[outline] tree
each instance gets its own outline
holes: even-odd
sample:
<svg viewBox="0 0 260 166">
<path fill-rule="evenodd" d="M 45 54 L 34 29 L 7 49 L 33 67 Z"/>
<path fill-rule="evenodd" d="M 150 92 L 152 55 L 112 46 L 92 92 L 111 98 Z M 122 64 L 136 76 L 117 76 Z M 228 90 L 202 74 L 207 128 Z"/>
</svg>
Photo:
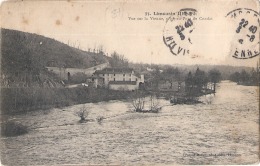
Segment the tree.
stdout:
<svg viewBox="0 0 260 166">
<path fill-rule="evenodd" d="M 194 97 L 199 96 L 204 93 L 206 94 L 207 92 L 207 86 L 209 81 L 212 81 L 210 82 L 214 83 L 214 91 L 215 93 L 215 89 L 216 83 L 220 81 L 220 72 L 216 70 L 211 70 L 208 75 L 203 71 L 198 68 L 197 69 L 193 76 L 191 72 L 189 72 L 185 79 L 185 87 L 187 97 L 193 99 Z"/>
<path fill-rule="evenodd" d="M 257 71 L 255 71 L 254 67 L 251 71 L 250 76 L 250 81 L 253 85 L 257 85 L 258 81 L 258 75 Z"/>
<path fill-rule="evenodd" d="M 244 85 L 257 85 L 258 83 L 258 75 L 257 71 L 253 68 L 250 73 L 249 73 L 244 70 L 243 70 L 239 73 L 240 72 L 236 72 L 230 75 L 229 79 L 234 82 Z"/>
<path fill-rule="evenodd" d="M 205 85 L 206 85 L 208 80 L 206 75 L 204 71 L 201 71 L 198 67 L 197 69 L 194 76 L 193 81 L 194 81 L 194 85 L 195 85 L 198 92 L 198 93 L 201 92 L 201 91 Z"/>
<path fill-rule="evenodd" d="M 234 82 L 239 83 L 240 79 L 240 73 L 238 72 L 234 72 L 236 73 L 231 74 L 229 78 L 230 80 Z"/>
<path fill-rule="evenodd" d="M 192 86 L 193 84 L 193 78 L 191 72 L 189 72 L 185 80 L 185 84 L 187 88 L 188 86 L 188 88 Z"/>
<path fill-rule="evenodd" d="M 135 91 L 135 92 L 131 98 L 132 98 L 132 106 L 134 107 L 134 111 L 142 111 L 144 109 L 145 95 L 143 92 L 144 91 Z"/>
<path fill-rule="evenodd" d="M 80 107 L 80 109 L 76 114 L 79 118 L 80 116 L 80 121 L 78 122 L 82 123 L 87 121 L 86 117 L 87 118 L 89 114 L 89 113 L 85 107 L 84 105 L 81 109 Z"/>
<path fill-rule="evenodd" d="M 161 80 L 165 80 L 165 79 L 161 73 L 160 74 L 160 70 L 159 66 L 155 66 L 155 68 L 154 66 L 155 70 L 151 72 L 152 77 L 151 81 L 154 87 L 157 88 L 158 88 L 159 84 Z"/>
<path fill-rule="evenodd" d="M 208 78 L 209 76 L 210 83 L 211 81 L 214 85 L 213 91 L 215 92 L 216 88 L 216 83 L 218 83 L 220 81 L 221 77 L 221 73 L 216 69 L 212 69 L 211 71 L 210 69 L 208 76 L 209 74 Z"/>
<path fill-rule="evenodd" d="M 244 69 L 241 71 L 240 78 L 241 82 L 245 83 L 249 81 L 250 76 Z"/>
<path fill-rule="evenodd" d="M 173 85 L 173 84 L 175 81 L 180 82 L 184 80 L 181 75 L 181 73 L 177 67 L 176 68 L 170 67 L 168 67 L 168 68 L 161 73 L 161 74 L 164 79 L 169 81 L 171 85 L 171 89 Z"/>
<path fill-rule="evenodd" d="M 110 59 L 109 58 L 109 62 L 112 68 L 113 67 L 127 67 L 129 66 L 129 62 L 128 59 L 125 58 L 124 55 L 120 55 L 116 52 L 113 52 Z"/>
<path fill-rule="evenodd" d="M 185 88 L 187 93 L 188 91 L 188 96 L 191 96 L 192 91 L 194 83 L 193 81 L 193 77 L 191 72 L 190 70 L 185 80 Z"/>
</svg>

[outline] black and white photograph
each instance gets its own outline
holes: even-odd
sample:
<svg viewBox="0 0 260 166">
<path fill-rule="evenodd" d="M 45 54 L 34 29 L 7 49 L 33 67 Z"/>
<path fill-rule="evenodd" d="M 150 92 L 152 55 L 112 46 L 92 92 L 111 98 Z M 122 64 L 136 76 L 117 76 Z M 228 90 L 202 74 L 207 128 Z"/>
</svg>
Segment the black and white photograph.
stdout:
<svg viewBox="0 0 260 166">
<path fill-rule="evenodd" d="M 260 0 L 254 0 L 149 0 L 39 0 L 7 0 L 1 2 L 1 26 L 0 41 L 1 45 L 0 92 L 0 124 L 1 128 L 0 145 L 0 166 L 56 166 L 131 165 L 135 166 L 142 165 L 252 165 L 259 164 L 259 129 L 260 41 Z"/>
</svg>

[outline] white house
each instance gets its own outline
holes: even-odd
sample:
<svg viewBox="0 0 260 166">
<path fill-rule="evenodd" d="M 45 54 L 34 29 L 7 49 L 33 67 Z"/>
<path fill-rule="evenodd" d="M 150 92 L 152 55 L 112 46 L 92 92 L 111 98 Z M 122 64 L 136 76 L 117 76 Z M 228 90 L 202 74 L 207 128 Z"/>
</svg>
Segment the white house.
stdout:
<svg viewBox="0 0 260 166">
<path fill-rule="evenodd" d="M 93 82 L 95 87 L 102 86 L 100 87 L 104 87 L 115 90 L 135 90 L 137 89 L 144 84 L 144 75 L 141 75 L 137 73 L 131 68 L 106 68 L 102 70 L 98 70 L 93 74 L 92 79 Z"/>
</svg>

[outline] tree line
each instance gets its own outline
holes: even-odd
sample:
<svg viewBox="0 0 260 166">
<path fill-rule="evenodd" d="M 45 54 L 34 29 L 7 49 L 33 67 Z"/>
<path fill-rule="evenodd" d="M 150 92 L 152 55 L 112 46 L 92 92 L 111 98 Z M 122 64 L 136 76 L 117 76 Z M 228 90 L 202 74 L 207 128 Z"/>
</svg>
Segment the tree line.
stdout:
<svg viewBox="0 0 260 166">
<path fill-rule="evenodd" d="M 243 70 L 240 72 L 236 72 L 230 75 L 229 80 L 230 80 L 237 83 L 237 84 L 246 85 L 258 85 L 259 75 L 259 71 L 258 71 L 253 68 L 250 72 L 248 72 L 244 70 Z"/>
</svg>

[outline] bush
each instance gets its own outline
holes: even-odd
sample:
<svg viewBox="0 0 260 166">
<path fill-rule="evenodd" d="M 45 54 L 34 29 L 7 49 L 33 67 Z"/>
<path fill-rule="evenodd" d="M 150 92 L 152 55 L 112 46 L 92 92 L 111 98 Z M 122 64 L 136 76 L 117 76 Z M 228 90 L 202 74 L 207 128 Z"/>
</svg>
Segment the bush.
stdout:
<svg viewBox="0 0 260 166">
<path fill-rule="evenodd" d="M 100 124 L 102 123 L 102 122 L 105 118 L 102 116 L 98 116 L 96 119 L 99 125 Z"/>
<path fill-rule="evenodd" d="M 87 121 L 87 119 L 85 118 L 87 118 L 89 113 L 85 107 L 83 106 L 76 114 L 79 118 L 80 116 L 80 118 L 79 122 L 82 123 Z"/>
<path fill-rule="evenodd" d="M 17 136 L 28 133 L 28 128 L 20 123 L 18 122 L 9 121 L 7 122 L 3 122 L 1 125 L 1 135 L 4 136 L 9 137 L 13 136 Z"/>
</svg>

